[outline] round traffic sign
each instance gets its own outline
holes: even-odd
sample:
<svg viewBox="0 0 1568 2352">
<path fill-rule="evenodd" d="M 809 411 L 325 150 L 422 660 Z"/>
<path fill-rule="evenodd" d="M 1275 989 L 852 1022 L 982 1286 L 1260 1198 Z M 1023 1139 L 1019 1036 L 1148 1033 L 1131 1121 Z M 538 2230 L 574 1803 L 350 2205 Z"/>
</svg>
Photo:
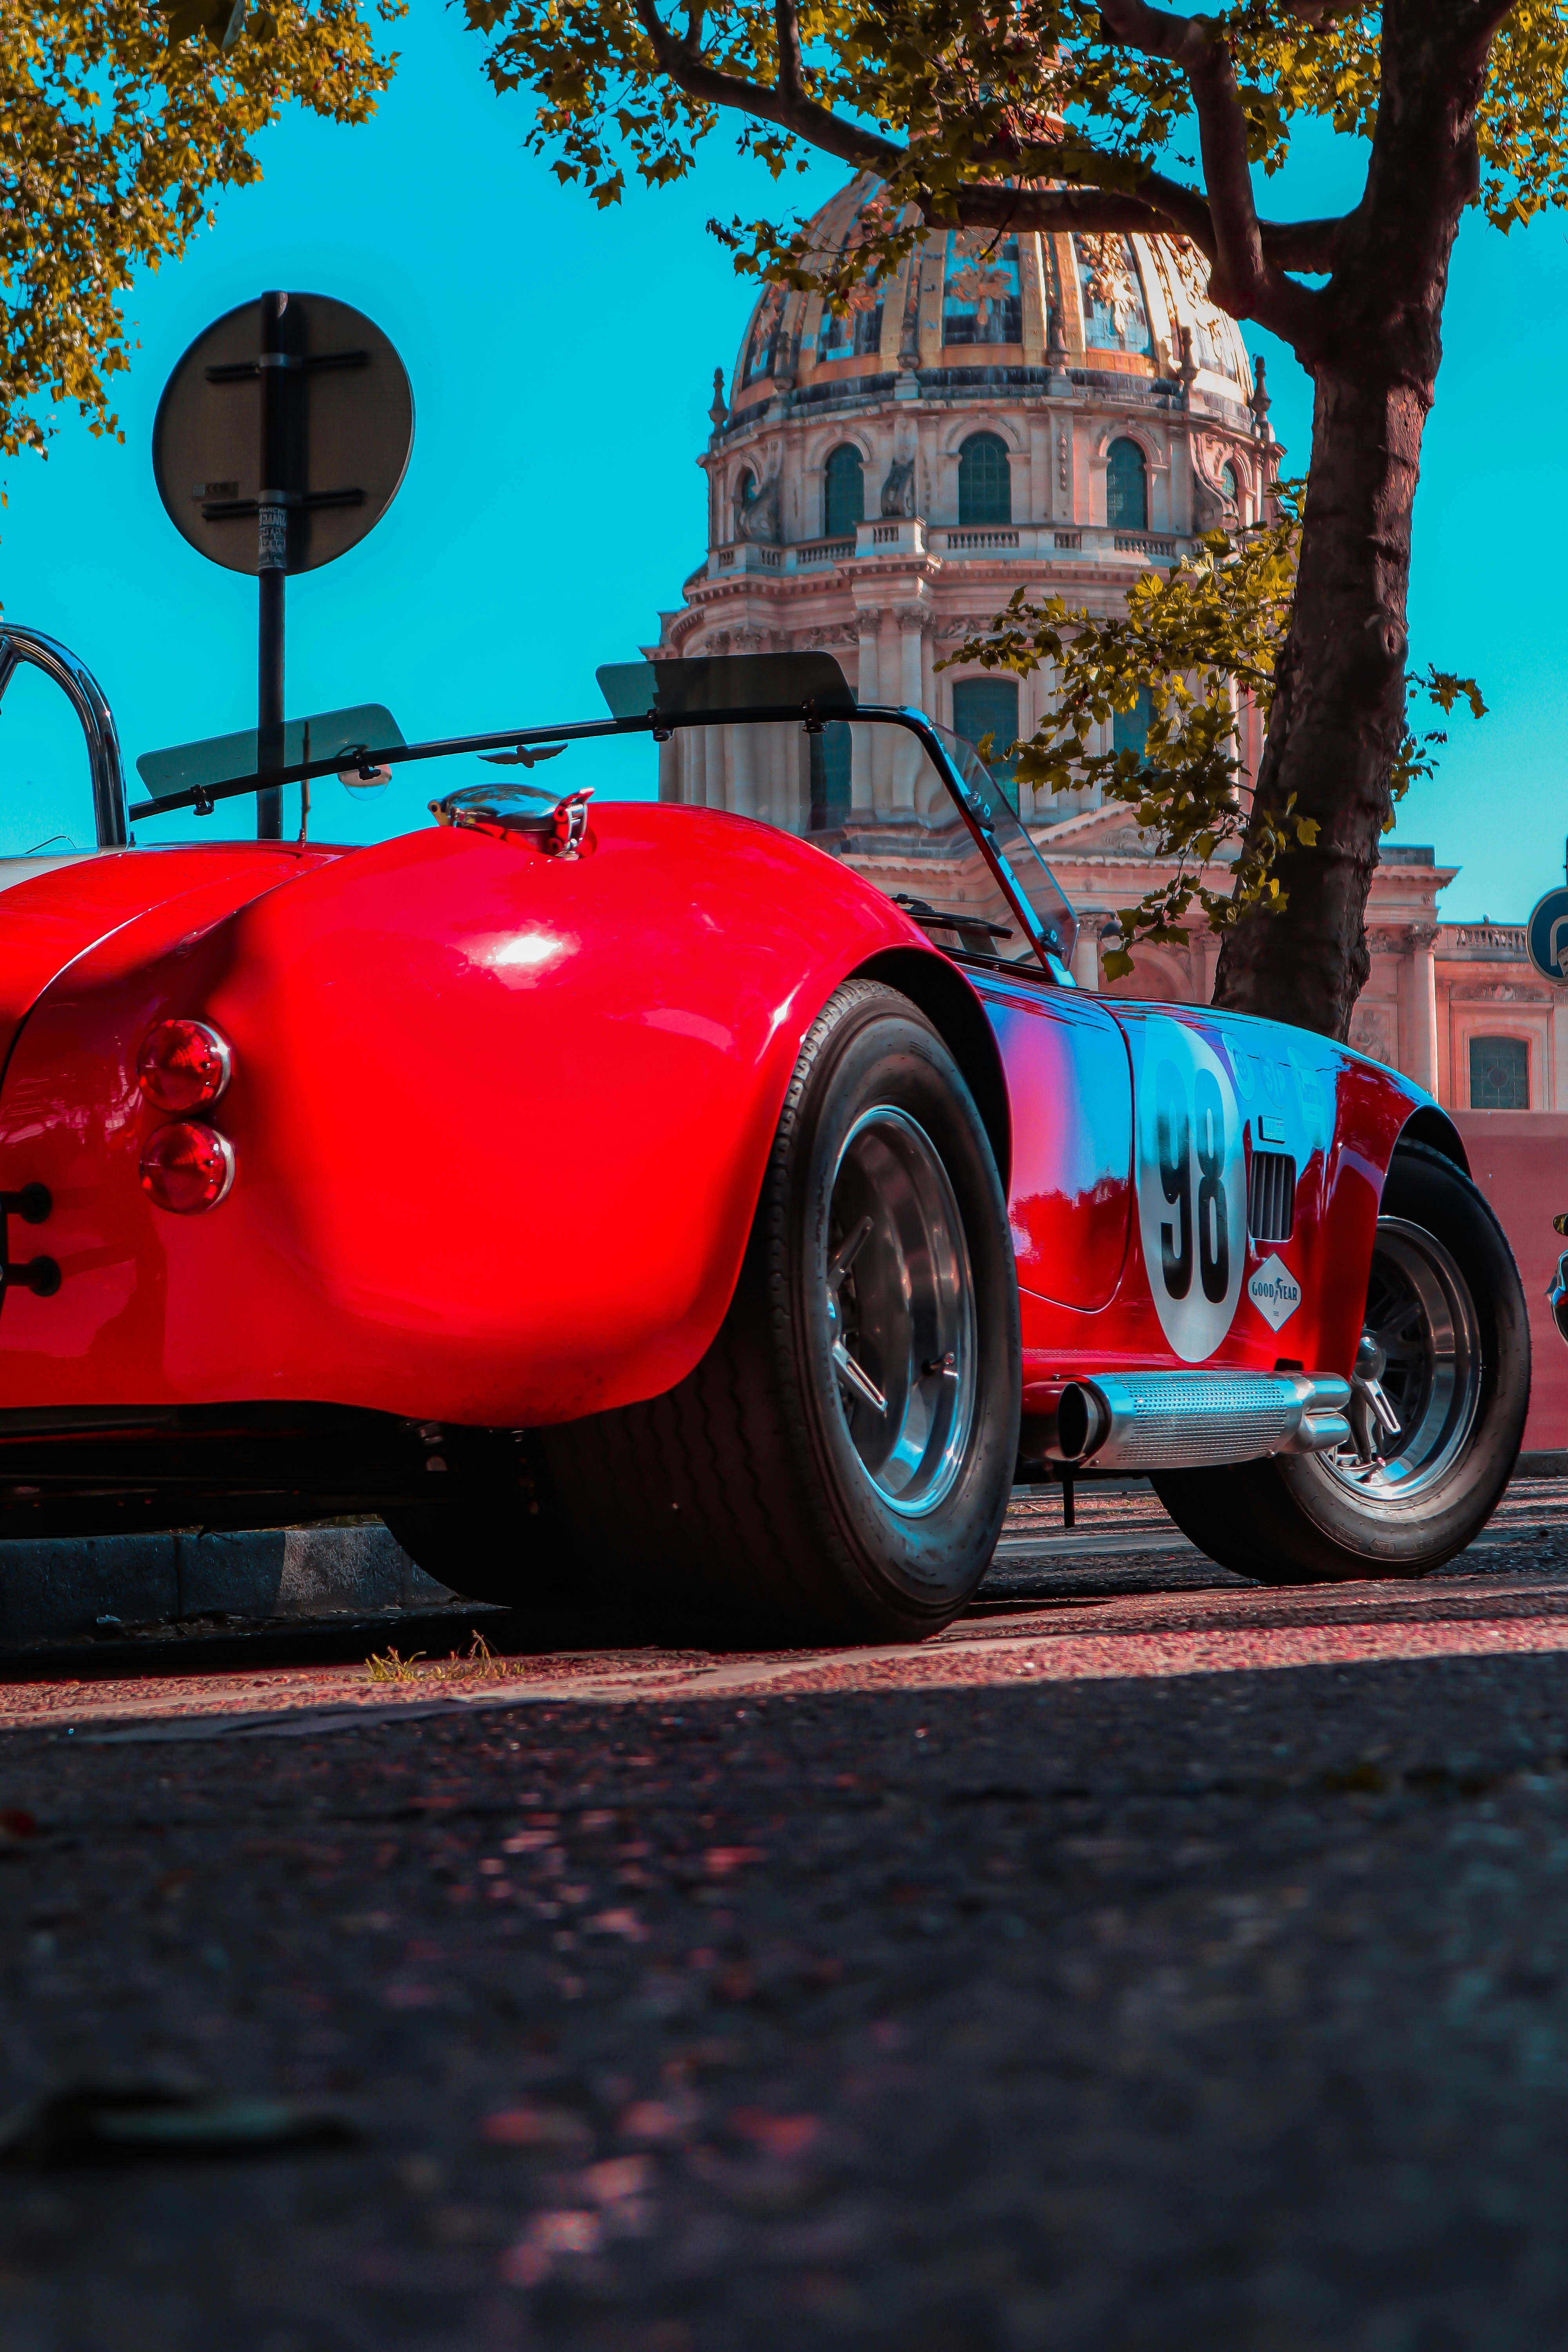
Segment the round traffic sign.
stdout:
<svg viewBox="0 0 1568 2352">
<path fill-rule="evenodd" d="M 164 389 L 154 423 L 153 457 L 158 489 L 174 525 L 199 552 L 227 569 L 255 574 L 264 567 L 299 573 L 320 566 L 346 552 L 377 523 L 401 485 L 412 446 L 414 412 L 410 383 L 395 347 L 369 318 L 331 297 L 292 293 L 252 299 L 212 323 L 181 357 Z"/>
<path fill-rule="evenodd" d="M 1542 897 L 1532 910 L 1526 928 L 1527 950 L 1531 963 L 1546 979 L 1561 983 L 1568 983 L 1568 971 L 1563 960 L 1568 954 L 1568 888 L 1559 887 Z"/>
</svg>

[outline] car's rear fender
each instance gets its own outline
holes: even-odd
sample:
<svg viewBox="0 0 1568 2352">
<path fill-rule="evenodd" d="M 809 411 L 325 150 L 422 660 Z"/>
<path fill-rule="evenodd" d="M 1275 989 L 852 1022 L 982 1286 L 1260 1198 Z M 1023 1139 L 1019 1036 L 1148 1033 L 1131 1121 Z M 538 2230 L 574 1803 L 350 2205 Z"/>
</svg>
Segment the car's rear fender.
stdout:
<svg viewBox="0 0 1568 2352">
<path fill-rule="evenodd" d="M 961 980 L 874 887 L 788 835 L 714 812 L 619 805 L 596 815 L 595 854 L 566 861 L 481 833 L 432 830 L 347 856 L 148 962 L 107 940 L 59 978 L 26 1024 L 0 1102 L 0 1185 L 47 1184 L 56 1203 L 47 1227 L 26 1238 L 58 1260 L 64 1281 L 53 1298 L 12 1290 L 0 1312 L 0 1403 L 214 1402 L 306 1397 L 436 1420 L 514 1425 L 552 1422 L 663 1391 L 693 1365 L 715 1334 L 736 1281 L 771 1139 L 802 1039 L 835 985 L 889 950 Z M 226 1201 L 193 1217 L 160 1212 L 139 1187 L 137 1161 L 156 1115 L 137 1096 L 134 1058 L 150 1023 L 165 1014 L 210 1019 L 234 1045 L 234 1076 L 212 1119 L 233 1141 L 238 1173 Z"/>
</svg>

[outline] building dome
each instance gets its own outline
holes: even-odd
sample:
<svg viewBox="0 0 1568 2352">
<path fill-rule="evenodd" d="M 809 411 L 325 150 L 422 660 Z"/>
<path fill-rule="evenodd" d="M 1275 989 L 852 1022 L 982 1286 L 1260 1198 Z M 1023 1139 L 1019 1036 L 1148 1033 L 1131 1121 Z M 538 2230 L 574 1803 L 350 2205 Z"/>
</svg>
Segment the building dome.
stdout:
<svg viewBox="0 0 1568 2352">
<path fill-rule="evenodd" d="M 1203 532 L 1259 520 L 1279 456 L 1236 323 L 1206 299 L 1206 264 L 1178 236 L 1022 233 L 1007 236 L 931 230 L 891 275 L 859 289 L 845 318 L 835 318 L 819 294 L 768 288 L 752 311 L 729 390 L 716 369 L 710 434 L 700 461 L 708 479 L 708 551 L 647 653 L 657 660 L 745 651 L 831 650 L 861 703 L 916 706 L 973 746 L 989 738 L 1004 765 L 1009 745 L 1034 733 L 1049 706 L 1053 684 L 1045 670 L 1022 677 L 952 659 L 960 645 L 985 633 L 1017 589 L 1103 615 L 1120 612 L 1135 580 L 1195 551 Z M 1089 926 L 1080 936 L 1086 973 L 1115 913 L 1156 881 L 1130 813 L 1089 788 L 1026 802 L 1018 813 L 1058 871 L 1068 856 Z M 847 771 L 834 785 L 859 817 L 893 824 L 904 804 L 899 764 L 876 746 L 888 730 L 848 729 Z M 668 761 L 669 796 L 755 814 L 757 782 L 744 761 L 715 742 L 699 773 L 685 751 Z M 852 238 L 879 183 L 862 174 L 815 216 L 816 242 L 825 253 Z M 1091 737 L 1089 750 L 1142 748 L 1149 713 L 1133 709 Z M 1193 983 L 1173 970 L 1139 971 L 1145 994 L 1180 994 Z M 1238 715 L 1247 770 L 1262 748 L 1259 715 L 1245 704 Z"/>
<path fill-rule="evenodd" d="M 736 417 L 768 401 L 781 385 L 802 389 L 863 383 L 900 367 L 962 374 L 976 367 L 1043 368 L 1048 356 L 1070 371 L 1089 371 L 1138 384 L 1189 383 L 1205 395 L 1236 404 L 1247 401 L 1254 383 L 1237 325 L 1206 297 L 1207 261 L 1188 239 L 1173 236 L 939 230 L 929 235 L 890 280 L 857 287 L 847 316 L 835 317 L 821 294 L 767 287 L 752 314 L 731 381 L 730 407 Z M 832 255 L 854 241 L 863 210 L 879 192 L 876 179 L 863 173 L 821 209 L 810 223 L 814 252 Z"/>
</svg>

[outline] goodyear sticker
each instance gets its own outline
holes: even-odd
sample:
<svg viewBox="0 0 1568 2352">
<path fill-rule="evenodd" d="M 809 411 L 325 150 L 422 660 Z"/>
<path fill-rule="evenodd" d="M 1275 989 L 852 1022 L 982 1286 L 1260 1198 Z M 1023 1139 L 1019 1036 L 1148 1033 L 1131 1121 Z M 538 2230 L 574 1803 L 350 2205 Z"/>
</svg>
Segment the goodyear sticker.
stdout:
<svg viewBox="0 0 1568 2352">
<path fill-rule="evenodd" d="M 1302 1295 L 1300 1284 L 1289 1271 L 1276 1254 L 1272 1254 L 1253 1274 L 1247 1283 L 1247 1295 L 1252 1303 L 1274 1330 L 1278 1331 L 1300 1306 Z"/>
</svg>

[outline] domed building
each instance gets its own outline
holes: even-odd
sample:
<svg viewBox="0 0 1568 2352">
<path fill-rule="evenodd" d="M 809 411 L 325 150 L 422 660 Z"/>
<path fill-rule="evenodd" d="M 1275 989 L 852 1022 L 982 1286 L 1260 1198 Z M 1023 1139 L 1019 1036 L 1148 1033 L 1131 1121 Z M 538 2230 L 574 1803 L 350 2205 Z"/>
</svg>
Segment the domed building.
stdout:
<svg viewBox="0 0 1568 2352">
<path fill-rule="evenodd" d="M 750 318 L 728 390 L 718 373 L 707 450 L 707 552 L 647 652 L 657 660 L 744 650 L 831 649 L 862 700 L 916 704 L 969 741 L 1005 744 L 1034 730 L 1051 684 L 1044 672 L 1019 682 L 971 666 L 939 669 L 942 656 L 989 625 L 1018 587 L 1110 614 L 1146 568 L 1173 564 L 1213 526 L 1258 520 L 1281 455 L 1236 323 L 1208 300 L 1204 257 L 1179 236 L 931 231 L 892 277 L 862 287 L 841 319 L 817 295 L 767 288 Z M 1568 1114 L 1568 992 L 1531 971 L 1517 926 L 1438 924 L 1436 895 L 1455 876 L 1426 848 L 1389 845 L 1375 877 L 1367 919 L 1373 971 L 1353 1017 L 1352 1042 L 1415 1077 L 1460 1112 Z M 1081 919 L 1074 971 L 1080 987 L 1105 986 L 1100 956 L 1115 914 L 1163 877 L 1125 807 L 1085 792 L 1024 806 L 1024 820 Z M 886 731 L 847 728 L 819 755 L 846 768 L 812 784 L 844 805 L 897 815 L 900 788 Z M 1139 948 L 1134 974 L 1117 992 L 1173 1002 L 1208 1002 L 1219 941 L 1194 920 L 1184 947 Z M 672 759 L 665 787 L 675 796 L 761 814 L 756 783 L 714 741 L 700 776 Z M 815 216 L 815 245 L 826 253 L 851 242 L 877 182 L 860 176 Z M 1136 710 L 1117 720 L 1112 742 L 1141 745 L 1146 719 Z M 1243 750 L 1250 771 L 1261 748 L 1260 720 L 1243 709 Z"/>
<path fill-rule="evenodd" d="M 989 622 L 1020 584 L 1110 614 L 1142 571 L 1192 551 L 1202 530 L 1258 517 L 1277 453 L 1237 324 L 1206 299 L 1203 257 L 1178 237 L 952 232 L 931 233 L 891 278 L 859 288 L 847 315 L 837 318 L 818 294 L 767 288 L 749 320 L 726 403 L 717 376 L 707 472 L 709 555 L 662 625 L 657 657 L 735 650 L 831 648 L 862 699 L 915 703 L 969 741 L 1005 744 L 1033 730 L 1049 680 L 937 667 L 943 656 Z M 825 253 L 849 244 L 878 183 L 862 174 L 816 216 L 815 245 Z M 1029 809 L 1031 830 L 1048 832 L 1053 864 L 1082 819 L 1099 817 L 1098 793 L 1085 791 Z M 1098 924 L 1080 948 L 1081 981 L 1096 982 Z M 724 779 L 707 777 L 702 797 L 740 805 Z M 1117 722 L 1115 742 L 1142 739 L 1136 710 Z M 849 785 L 856 803 L 887 798 L 869 777 Z M 1126 904 L 1127 883 L 1104 877 L 1100 897 Z M 1186 993 L 1173 971 L 1154 993 Z M 1110 833 L 1129 829 L 1119 809 Z"/>
</svg>

